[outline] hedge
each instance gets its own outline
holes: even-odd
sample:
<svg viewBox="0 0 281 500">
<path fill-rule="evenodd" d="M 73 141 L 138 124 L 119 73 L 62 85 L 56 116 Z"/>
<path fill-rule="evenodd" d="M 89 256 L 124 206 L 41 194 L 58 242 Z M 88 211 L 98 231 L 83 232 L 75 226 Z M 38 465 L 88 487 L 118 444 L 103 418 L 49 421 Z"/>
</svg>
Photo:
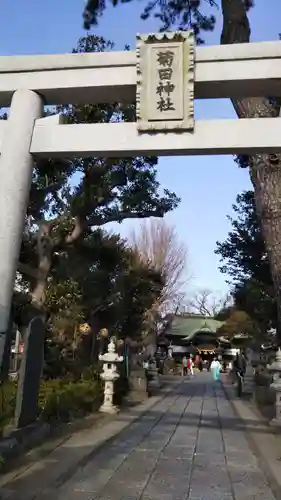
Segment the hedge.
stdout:
<svg viewBox="0 0 281 500">
<path fill-rule="evenodd" d="M 66 381 L 58 379 L 53 379 L 55 380 L 46 381 L 41 384 L 39 396 L 39 401 L 40 419 L 47 420 L 69 421 L 75 418 L 83 416 L 98 408 L 101 402 L 102 396 L 102 389 L 99 381 L 93 380 Z"/>
<path fill-rule="evenodd" d="M 43 380 L 41 382 L 38 401 L 38 418 L 47 421 L 70 421 L 75 418 L 82 417 L 98 409 L 102 402 L 103 398 L 103 383 L 99 378 L 100 366 L 87 368 L 79 379 L 75 380 L 71 377 Z M 16 401 L 16 382 L 8 380 L 0 386 L 0 430 L 4 428 L 7 424 L 11 423 L 13 419 Z M 118 406 L 130 388 L 126 377 L 122 373 L 115 385 L 115 390 L 114 401 Z"/>
<path fill-rule="evenodd" d="M 65 421 L 69 421 L 78 417 L 82 417 L 87 414 L 98 408 L 102 400 L 102 383 L 98 380 L 81 377 L 77 382 L 70 379 L 51 379 L 46 381 L 42 381 L 41 383 L 38 401 L 39 418 L 46 421 L 54 420 Z M 16 382 L 8 381 L 1 385 L 0 392 L 0 429 L 12 422 L 14 414 L 16 401 L 16 391 L 17 389 Z"/>
</svg>

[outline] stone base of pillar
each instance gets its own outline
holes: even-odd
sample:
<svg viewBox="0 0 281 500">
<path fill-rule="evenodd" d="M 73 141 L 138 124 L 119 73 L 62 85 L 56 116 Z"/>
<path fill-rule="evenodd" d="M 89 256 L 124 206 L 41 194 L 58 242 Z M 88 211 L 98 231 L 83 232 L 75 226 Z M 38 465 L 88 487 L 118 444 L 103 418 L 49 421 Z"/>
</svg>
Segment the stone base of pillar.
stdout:
<svg viewBox="0 0 281 500">
<path fill-rule="evenodd" d="M 103 413 L 111 414 L 115 414 L 119 412 L 119 408 L 117 406 L 113 405 L 110 405 L 104 404 L 100 407 L 99 411 Z"/>
<path fill-rule="evenodd" d="M 129 379 L 130 390 L 129 397 L 130 400 L 137 401 L 142 400 L 148 397 L 148 384 L 144 369 L 140 368 L 140 369 L 131 371 Z"/>
</svg>

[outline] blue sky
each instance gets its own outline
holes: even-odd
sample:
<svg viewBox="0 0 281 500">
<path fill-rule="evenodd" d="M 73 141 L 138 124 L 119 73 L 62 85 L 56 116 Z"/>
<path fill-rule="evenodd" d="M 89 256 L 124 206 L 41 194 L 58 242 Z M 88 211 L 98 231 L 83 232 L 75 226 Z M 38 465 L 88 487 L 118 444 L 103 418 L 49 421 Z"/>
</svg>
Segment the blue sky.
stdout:
<svg viewBox="0 0 281 500">
<path fill-rule="evenodd" d="M 166 217 L 168 221 L 176 225 L 179 236 L 187 245 L 189 253 L 189 271 L 194 277 L 191 287 L 202 287 L 221 292 L 226 292 L 225 277 L 218 272 L 218 258 L 214 254 L 215 242 L 225 238 L 229 229 L 226 215 L 230 213 L 237 194 L 243 190 L 251 187 L 248 172 L 237 168 L 231 156 L 203 157 L 171 157 L 161 158 L 159 162 L 159 179 L 162 186 L 176 192 L 182 201 L 178 209 Z M 70 52 L 79 37 L 85 34 L 82 25 L 81 15 L 84 4 L 83 0 L 49 0 L 44 2 L 39 0 L 26 0 L 15 2 L 8 0 L 1 0 L 0 32 L 1 36 L 0 55 L 7 55 Z M 144 33 L 159 30 L 155 20 L 141 21 L 140 16 L 146 1 L 134 1 L 116 8 L 108 8 L 95 32 L 116 43 L 116 49 L 121 50 L 128 43 L 133 50 L 135 46 L 135 34 L 139 32 Z M 252 31 L 252 41 L 276 40 L 281 29 L 280 21 L 281 7 L 281 0 L 270 0 L 270 2 L 256 2 L 257 6 L 252 10 L 250 16 Z M 225 100 L 195 102 L 196 117 L 201 119 L 216 118 L 229 118 L 235 116 L 230 102 Z M 206 37 L 206 44 L 218 44 L 221 30 L 221 19 L 218 11 L 216 30 Z M 130 221 L 118 226 L 117 230 L 126 235 L 137 222 Z M 270 9 L 264 5 L 270 3 Z"/>
</svg>

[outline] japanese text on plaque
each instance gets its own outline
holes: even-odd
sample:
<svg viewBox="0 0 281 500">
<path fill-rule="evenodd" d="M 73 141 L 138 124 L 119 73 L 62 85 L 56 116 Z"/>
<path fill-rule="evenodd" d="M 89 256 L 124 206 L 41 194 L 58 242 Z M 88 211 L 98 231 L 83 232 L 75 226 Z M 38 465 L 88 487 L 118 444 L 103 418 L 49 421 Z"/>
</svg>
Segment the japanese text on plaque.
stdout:
<svg viewBox="0 0 281 500">
<path fill-rule="evenodd" d="M 175 86 L 172 82 L 173 71 L 174 53 L 170 50 L 162 50 L 157 53 L 158 73 L 159 80 L 157 85 L 156 92 L 160 99 L 157 102 L 157 108 L 160 112 L 169 111 L 175 111 L 175 107 L 174 103 L 172 99 L 172 95 L 175 89 Z"/>
</svg>

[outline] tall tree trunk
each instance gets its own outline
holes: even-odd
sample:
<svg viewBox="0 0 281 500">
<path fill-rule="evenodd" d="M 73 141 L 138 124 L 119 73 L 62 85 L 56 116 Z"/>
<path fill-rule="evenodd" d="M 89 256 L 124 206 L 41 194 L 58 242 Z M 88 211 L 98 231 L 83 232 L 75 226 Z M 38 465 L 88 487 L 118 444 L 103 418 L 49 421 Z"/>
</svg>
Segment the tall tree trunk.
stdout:
<svg viewBox="0 0 281 500">
<path fill-rule="evenodd" d="M 39 231 L 37 248 L 38 252 L 38 259 L 37 278 L 31 293 L 33 307 L 40 309 L 43 307 L 45 300 L 45 295 L 48 282 L 49 274 L 52 266 L 53 252 L 53 245 L 52 240 L 50 236 L 51 227 L 48 223 L 42 224 Z"/>
<path fill-rule="evenodd" d="M 74 225 L 70 233 L 63 239 L 58 239 L 57 237 L 56 244 L 52 236 L 52 230 L 60 224 L 63 220 L 59 218 L 42 223 L 39 230 L 37 243 L 38 263 L 36 279 L 35 283 L 31 291 L 32 303 L 35 308 L 42 309 L 45 302 L 45 298 L 49 275 L 52 268 L 54 254 L 55 250 L 65 246 L 74 244 L 84 233 L 85 229 L 82 218 L 79 216 L 74 217 Z"/>
<path fill-rule="evenodd" d="M 274 285 L 277 306 L 278 324 L 278 343 L 281 344 L 281 155 L 277 154 L 259 154 L 250 158 L 250 175 L 254 188 L 257 213 L 260 219 L 264 238 L 269 257 L 272 277 Z M 245 0 L 222 0 L 223 26 L 221 38 L 221 44 L 246 43 L 250 41 L 250 27 L 246 9 Z M 266 98 L 241 98 L 232 100 L 233 105 L 239 118 L 275 117 L 279 116 L 280 106 L 272 100 Z"/>
</svg>

